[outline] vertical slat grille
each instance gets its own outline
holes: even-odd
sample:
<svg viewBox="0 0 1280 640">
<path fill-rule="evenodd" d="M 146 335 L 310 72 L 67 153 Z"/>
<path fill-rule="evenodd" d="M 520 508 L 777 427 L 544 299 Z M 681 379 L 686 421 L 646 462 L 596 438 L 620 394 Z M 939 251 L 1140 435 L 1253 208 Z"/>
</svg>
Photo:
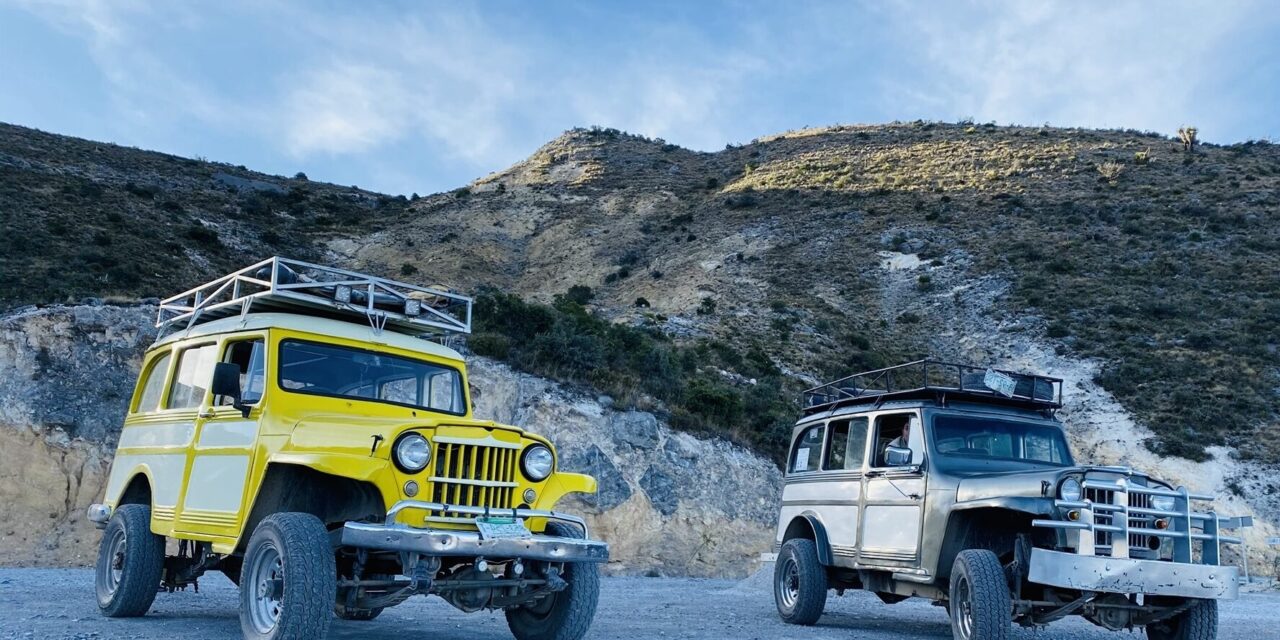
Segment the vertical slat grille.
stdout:
<svg viewBox="0 0 1280 640">
<path fill-rule="evenodd" d="M 1111 504 L 1114 500 L 1114 492 L 1109 490 L 1086 488 L 1084 492 L 1084 499 L 1097 504 Z M 1099 555 L 1110 555 L 1113 535 L 1111 531 L 1095 531 L 1095 543 Z M 1113 513 L 1102 511 L 1095 511 L 1093 515 L 1095 524 L 1102 525 L 1111 525 L 1114 519 Z"/>
<path fill-rule="evenodd" d="M 517 449 L 450 442 L 436 442 L 436 462 L 432 493 L 432 501 L 457 506 L 472 506 L 498 508 L 511 508 L 514 494 Z M 464 517 L 457 514 L 449 514 L 450 517 Z M 432 513 L 436 518 L 445 514 Z"/>
<path fill-rule="evenodd" d="M 1154 528 L 1154 516 L 1133 514 L 1128 519 L 1128 528 L 1150 529 Z M 1130 534 L 1128 538 L 1132 556 L 1134 550 L 1149 550 L 1152 542 L 1151 536 L 1135 534 Z M 1152 496 L 1148 494 L 1136 493 L 1128 493 L 1129 508 L 1151 508 Z"/>
</svg>

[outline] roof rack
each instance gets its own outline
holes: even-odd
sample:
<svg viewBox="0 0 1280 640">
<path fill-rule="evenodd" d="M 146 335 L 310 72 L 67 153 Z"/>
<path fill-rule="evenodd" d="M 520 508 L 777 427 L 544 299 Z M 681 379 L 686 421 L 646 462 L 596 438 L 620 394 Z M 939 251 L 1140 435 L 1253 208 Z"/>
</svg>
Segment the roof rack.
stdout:
<svg viewBox="0 0 1280 640">
<path fill-rule="evenodd" d="M 350 321 L 365 320 L 377 332 L 387 329 L 412 335 L 467 333 L 471 330 L 472 299 L 439 287 L 427 288 L 345 270 L 279 257 L 272 257 L 164 300 L 160 303 L 156 325 L 162 332 L 179 327 L 187 328 L 211 320 L 250 313 L 271 311 L 316 315 Z"/>
<path fill-rule="evenodd" d="M 878 404 L 888 400 L 944 397 L 957 398 L 1042 409 L 1057 409 L 1062 405 L 1062 379 L 1044 376 L 944 362 L 932 359 L 923 359 L 890 367 L 855 374 L 806 390 L 803 399 L 804 413 L 808 415 L 849 405 L 868 403 Z"/>
</svg>

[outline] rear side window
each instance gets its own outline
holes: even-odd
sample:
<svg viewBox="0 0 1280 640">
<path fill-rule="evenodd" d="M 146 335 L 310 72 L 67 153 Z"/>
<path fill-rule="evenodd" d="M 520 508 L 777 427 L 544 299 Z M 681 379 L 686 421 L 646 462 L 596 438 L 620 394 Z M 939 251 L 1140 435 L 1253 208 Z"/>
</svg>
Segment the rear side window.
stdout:
<svg viewBox="0 0 1280 640">
<path fill-rule="evenodd" d="M 852 470 L 861 469 L 864 460 L 868 427 L 868 419 L 864 417 L 845 421 L 833 422 L 831 426 L 831 436 L 826 461 L 823 466 L 824 470 Z"/>
<path fill-rule="evenodd" d="M 171 353 L 166 353 L 154 360 L 147 373 L 138 402 L 133 412 L 150 412 L 158 409 L 171 358 Z"/>
<path fill-rule="evenodd" d="M 183 351 L 179 357 L 166 408 L 173 409 L 194 408 L 199 406 L 204 399 L 211 383 L 212 373 L 217 356 L 216 345 L 211 344 L 189 348 Z"/>
<path fill-rule="evenodd" d="M 791 455 L 788 467 L 789 473 L 799 473 L 817 471 L 819 467 L 825 430 L 825 425 L 816 425 L 805 430 L 797 440 Z"/>
</svg>

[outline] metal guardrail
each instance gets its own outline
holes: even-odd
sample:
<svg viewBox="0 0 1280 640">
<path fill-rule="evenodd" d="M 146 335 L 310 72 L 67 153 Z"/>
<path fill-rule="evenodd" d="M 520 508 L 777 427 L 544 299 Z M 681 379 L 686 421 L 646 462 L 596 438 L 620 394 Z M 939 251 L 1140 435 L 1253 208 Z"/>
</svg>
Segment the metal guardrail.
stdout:
<svg viewBox="0 0 1280 640">
<path fill-rule="evenodd" d="M 1194 563 L 1193 542 L 1201 542 L 1200 564 L 1221 564 L 1220 544 L 1240 544 L 1242 538 L 1222 535 L 1223 523 L 1229 519 L 1212 512 L 1196 512 L 1191 509 L 1191 501 L 1212 501 L 1214 496 L 1189 493 L 1184 486 L 1174 490 L 1130 484 L 1123 477 L 1112 482 L 1086 478 L 1081 484 L 1082 494 L 1091 489 L 1109 492 L 1110 502 L 1083 499 L 1075 501 L 1056 499 L 1054 505 L 1075 519 L 1061 520 L 1037 519 L 1032 521 L 1032 526 L 1078 531 L 1076 554 L 1093 557 L 1105 548 L 1113 558 L 1130 558 L 1130 535 L 1173 539 L 1173 562 Z M 1173 497 L 1173 509 L 1161 509 L 1131 505 L 1130 495 Z M 1164 523 L 1164 528 L 1139 527 L 1131 526 L 1131 516 L 1150 516 Z M 1110 545 L 1100 544 L 1097 533 L 1109 534 Z M 1109 516 L 1106 523 L 1097 522 L 1099 514 Z"/>
<path fill-rule="evenodd" d="M 279 311 L 330 316 L 345 319 L 363 318 L 377 331 L 389 327 L 405 333 L 471 333 L 472 298 L 439 288 L 428 288 L 350 271 L 279 257 L 273 257 L 165 299 L 160 303 L 156 325 L 162 332 L 185 324 L 187 328 L 210 320 L 257 311 Z"/>
</svg>

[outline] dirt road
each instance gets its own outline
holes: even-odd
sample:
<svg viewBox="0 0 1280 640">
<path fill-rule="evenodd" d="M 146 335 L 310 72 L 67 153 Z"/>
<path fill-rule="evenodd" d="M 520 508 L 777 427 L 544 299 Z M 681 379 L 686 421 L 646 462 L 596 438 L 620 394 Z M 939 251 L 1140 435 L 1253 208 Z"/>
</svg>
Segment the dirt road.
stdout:
<svg viewBox="0 0 1280 640">
<path fill-rule="evenodd" d="M 831 598 L 819 625 L 808 629 L 779 623 L 766 581 L 758 579 L 743 582 L 660 578 L 612 578 L 604 580 L 601 601 L 590 639 L 648 638 L 845 640 L 859 638 L 904 640 L 951 638 L 944 611 L 927 603 L 910 601 L 887 607 L 865 592 Z M 100 639 L 233 640 L 240 638 L 235 587 L 219 574 L 203 579 L 201 593 L 183 592 L 159 595 L 151 614 L 141 619 L 111 620 L 100 617 L 94 604 L 92 572 L 84 570 L 0 569 L 0 638 Z M 334 622 L 330 639 L 436 640 L 505 640 L 510 638 L 501 613 L 462 614 L 438 599 L 417 598 L 390 610 L 373 622 Z M 1221 608 L 1221 640 L 1259 640 L 1280 626 L 1280 593 L 1250 594 Z M 1122 639 L 1136 636 L 1109 633 L 1076 619 L 1052 626 L 1049 633 L 1017 630 L 1015 638 Z"/>
</svg>

